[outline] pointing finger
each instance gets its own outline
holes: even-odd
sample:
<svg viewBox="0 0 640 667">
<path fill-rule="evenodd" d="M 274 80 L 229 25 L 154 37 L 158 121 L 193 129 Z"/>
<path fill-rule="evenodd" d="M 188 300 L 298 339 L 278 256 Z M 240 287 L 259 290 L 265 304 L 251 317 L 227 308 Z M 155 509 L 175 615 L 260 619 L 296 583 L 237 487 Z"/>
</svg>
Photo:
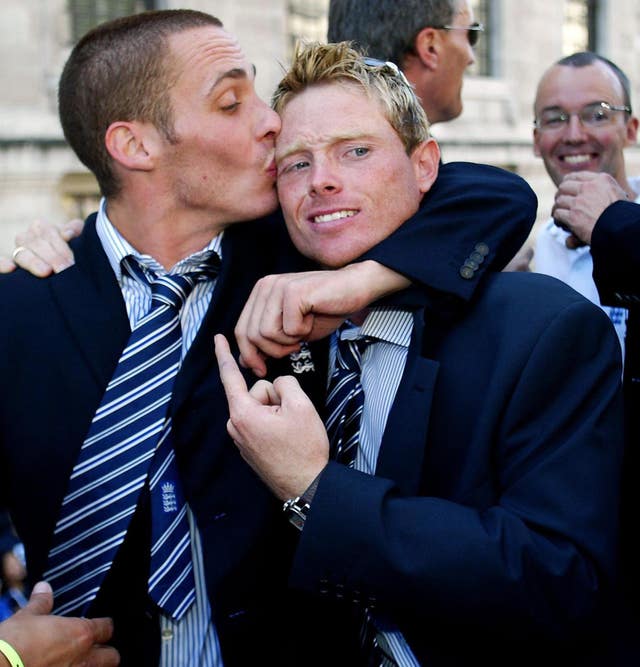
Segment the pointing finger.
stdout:
<svg viewBox="0 0 640 667">
<path fill-rule="evenodd" d="M 218 363 L 220 376 L 229 403 L 234 398 L 248 394 L 246 383 L 235 360 L 232 356 L 228 342 L 223 334 L 217 334 L 214 338 L 216 359 Z"/>
</svg>

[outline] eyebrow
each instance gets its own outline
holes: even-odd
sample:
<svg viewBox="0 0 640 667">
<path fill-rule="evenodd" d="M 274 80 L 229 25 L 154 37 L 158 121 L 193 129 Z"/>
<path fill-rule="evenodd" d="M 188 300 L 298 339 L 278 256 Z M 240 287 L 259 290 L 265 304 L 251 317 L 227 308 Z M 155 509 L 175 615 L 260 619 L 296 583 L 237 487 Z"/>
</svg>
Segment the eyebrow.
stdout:
<svg viewBox="0 0 640 667">
<path fill-rule="evenodd" d="M 213 83 L 210 88 L 209 93 L 210 94 L 215 91 L 218 86 L 228 79 L 233 79 L 237 80 L 242 79 L 247 79 L 248 75 L 247 70 L 243 68 L 233 68 L 221 74 Z M 255 65 L 251 65 L 254 78 L 256 73 L 256 69 Z"/>
</svg>

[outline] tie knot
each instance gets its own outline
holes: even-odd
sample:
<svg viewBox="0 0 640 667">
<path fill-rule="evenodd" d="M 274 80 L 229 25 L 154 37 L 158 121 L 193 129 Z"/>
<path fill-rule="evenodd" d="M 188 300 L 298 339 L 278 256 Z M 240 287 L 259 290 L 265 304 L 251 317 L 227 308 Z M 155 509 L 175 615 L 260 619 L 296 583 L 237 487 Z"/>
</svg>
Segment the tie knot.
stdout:
<svg viewBox="0 0 640 667">
<path fill-rule="evenodd" d="M 182 274 L 165 274 L 159 276 L 149 269 L 145 271 L 140 264 L 134 257 L 130 256 L 123 260 L 123 267 L 131 277 L 150 286 L 153 302 L 165 304 L 179 310 L 183 305 L 197 282 L 212 279 L 218 274 L 220 260 L 216 253 L 212 252 L 190 271 Z"/>
<path fill-rule="evenodd" d="M 362 356 L 367 345 L 371 343 L 371 339 L 363 337 L 354 339 L 344 339 L 338 336 L 337 341 L 335 371 L 345 370 L 357 373 L 361 371 Z"/>
</svg>

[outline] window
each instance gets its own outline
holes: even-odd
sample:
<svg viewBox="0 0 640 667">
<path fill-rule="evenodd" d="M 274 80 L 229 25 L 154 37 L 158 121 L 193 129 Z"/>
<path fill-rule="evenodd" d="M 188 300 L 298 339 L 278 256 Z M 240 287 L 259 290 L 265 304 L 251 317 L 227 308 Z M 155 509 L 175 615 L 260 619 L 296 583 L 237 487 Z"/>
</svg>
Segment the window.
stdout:
<svg viewBox="0 0 640 667">
<path fill-rule="evenodd" d="M 58 190 L 64 211 L 68 218 L 78 218 L 83 220 L 93 211 L 98 209 L 100 198 L 100 193 L 98 185 L 92 173 L 86 173 L 74 172 L 63 175 L 58 185 Z"/>
<path fill-rule="evenodd" d="M 315 41 L 326 42 L 328 6 L 328 0 L 289 0 L 287 4 L 287 28 L 288 50 L 290 60 L 297 41 L 310 42 Z"/>
<path fill-rule="evenodd" d="M 469 70 L 469 74 L 480 76 L 490 76 L 495 74 L 492 61 L 492 42 L 495 32 L 495 26 L 492 20 L 495 17 L 492 11 L 492 0 L 472 0 L 471 4 L 473 11 L 475 21 L 484 25 L 484 32 L 479 37 L 477 44 L 474 49 L 476 59 L 476 63 Z"/>
<path fill-rule="evenodd" d="M 589 50 L 594 52 L 597 48 L 597 34 L 598 4 L 597 0 L 565 0 L 565 11 L 563 31 L 563 55 L 568 55 L 575 52 Z"/>
<path fill-rule="evenodd" d="M 69 0 L 69 11 L 71 23 L 71 36 L 74 43 L 78 41 L 86 32 L 100 23 L 121 16 L 127 15 L 154 8 L 155 4 L 154 0 Z"/>
</svg>

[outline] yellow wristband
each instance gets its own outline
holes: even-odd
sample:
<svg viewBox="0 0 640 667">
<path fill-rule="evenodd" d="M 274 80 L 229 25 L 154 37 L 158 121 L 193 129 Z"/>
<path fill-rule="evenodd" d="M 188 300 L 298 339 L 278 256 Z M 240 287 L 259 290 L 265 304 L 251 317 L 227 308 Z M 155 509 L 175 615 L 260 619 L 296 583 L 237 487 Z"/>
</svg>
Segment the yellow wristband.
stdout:
<svg viewBox="0 0 640 667">
<path fill-rule="evenodd" d="M 1 639 L 0 640 L 0 653 L 6 657 L 12 667 L 24 667 L 22 660 L 16 650 L 7 642 Z"/>
</svg>

